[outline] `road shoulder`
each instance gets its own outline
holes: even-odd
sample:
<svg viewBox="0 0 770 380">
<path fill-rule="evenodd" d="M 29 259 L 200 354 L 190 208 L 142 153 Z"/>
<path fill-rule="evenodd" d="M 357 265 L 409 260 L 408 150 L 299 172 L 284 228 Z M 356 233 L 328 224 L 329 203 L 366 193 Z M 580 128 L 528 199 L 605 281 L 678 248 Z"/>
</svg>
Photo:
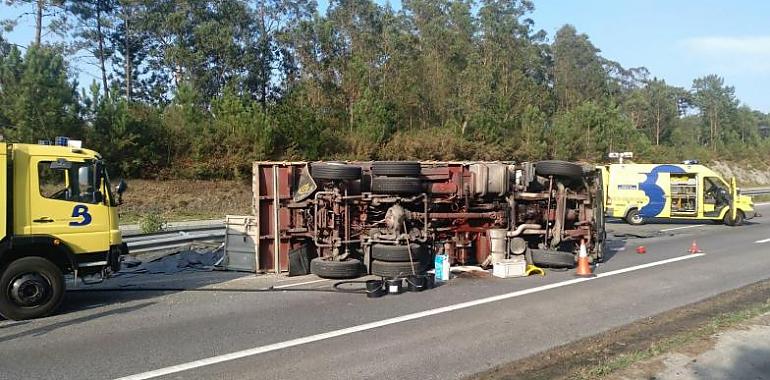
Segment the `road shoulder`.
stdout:
<svg viewBox="0 0 770 380">
<path fill-rule="evenodd" d="M 697 355 L 705 355 L 720 344 L 714 341 L 715 335 L 744 325 L 766 323 L 770 318 L 765 314 L 770 313 L 770 279 L 712 297 L 704 301 L 674 309 L 646 319 L 540 353 L 527 358 L 505 364 L 469 378 L 482 380 L 526 378 L 531 379 L 585 379 L 608 378 L 616 379 L 639 378 L 653 378 L 657 373 L 666 374 L 671 367 L 682 366 L 682 360 L 697 364 Z M 770 327 L 765 327 L 761 333 L 765 337 L 770 336 Z M 691 366 L 693 371 L 709 369 L 703 366 Z M 667 363 L 665 355 L 672 355 Z M 722 350 L 737 349 L 729 346 Z"/>
</svg>

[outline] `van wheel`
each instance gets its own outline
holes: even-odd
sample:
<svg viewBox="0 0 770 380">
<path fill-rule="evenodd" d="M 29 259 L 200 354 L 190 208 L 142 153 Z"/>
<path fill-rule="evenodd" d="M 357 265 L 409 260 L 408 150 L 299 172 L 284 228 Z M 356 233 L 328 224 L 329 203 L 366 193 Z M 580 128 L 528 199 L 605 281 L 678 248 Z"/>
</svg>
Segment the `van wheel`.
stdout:
<svg viewBox="0 0 770 380">
<path fill-rule="evenodd" d="M 735 220 L 732 220 L 729 210 L 728 213 L 725 215 L 724 220 L 724 224 L 728 225 L 729 226 L 739 226 L 743 225 L 745 219 L 745 215 L 742 210 L 737 210 Z"/>
<path fill-rule="evenodd" d="M 645 223 L 644 219 L 640 214 L 638 209 L 632 209 L 627 214 L 625 219 L 628 224 L 633 225 L 641 225 Z"/>
<path fill-rule="evenodd" d="M 63 298 L 65 287 L 64 277 L 60 269 L 49 260 L 39 257 L 24 257 L 11 262 L 0 276 L 0 315 L 12 320 L 25 320 L 47 316 L 58 308 Z"/>
</svg>

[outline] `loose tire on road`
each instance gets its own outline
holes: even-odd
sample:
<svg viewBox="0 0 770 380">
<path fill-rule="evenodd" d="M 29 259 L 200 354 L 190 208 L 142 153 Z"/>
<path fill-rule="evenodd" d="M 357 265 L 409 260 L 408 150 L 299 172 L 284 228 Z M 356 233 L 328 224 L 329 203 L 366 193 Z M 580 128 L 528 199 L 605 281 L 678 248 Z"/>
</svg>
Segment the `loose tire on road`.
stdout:
<svg viewBox="0 0 770 380">
<path fill-rule="evenodd" d="M 531 249 L 532 260 L 535 265 L 554 268 L 573 268 L 575 265 L 575 257 L 572 253 L 559 251 L 553 251 L 537 249 Z"/>
<path fill-rule="evenodd" d="M 371 261 L 371 273 L 374 275 L 384 277 L 405 277 L 413 274 L 412 269 L 412 263 L 408 262 L 390 262 L 375 260 Z M 427 270 L 425 264 L 418 262 L 414 262 L 414 270 L 416 274 L 423 274 Z"/>
<path fill-rule="evenodd" d="M 418 177 L 421 173 L 421 167 L 419 162 L 405 161 L 375 161 L 372 165 L 372 173 L 376 176 L 405 177 Z"/>
<path fill-rule="evenodd" d="M 579 178 L 583 176 L 583 168 L 577 164 L 569 162 L 556 160 L 546 160 L 544 161 L 539 161 L 535 163 L 535 170 L 538 175 L 546 177 L 549 176 L 555 176 L 571 178 Z"/>
<path fill-rule="evenodd" d="M 627 214 L 625 218 L 626 222 L 631 225 L 643 225 L 645 222 L 644 218 L 641 216 L 638 209 L 631 209 Z"/>
<path fill-rule="evenodd" d="M 408 250 L 407 245 L 398 245 L 376 244 L 372 245 L 371 252 L 372 259 L 377 260 L 391 262 L 406 262 L 410 261 L 410 257 L 409 250 L 411 250 L 412 260 L 419 262 L 424 262 L 428 261 L 428 251 L 427 246 L 414 243 L 411 243 Z"/>
<path fill-rule="evenodd" d="M 346 279 L 359 277 L 363 271 L 363 267 L 361 261 L 357 259 L 349 259 L 342 261 L 338 261 L 326 260 L 319 257 L 312 260 L 311 259 L 310 268 L 311 273 L 323 278 L 336 279 Z"/>
<path fill-rule="evenodd" d="M 53 263 L 45 258 L 37 257 L 24 257 L 11 262 L 5 269 L 0 276 L 0 315 L 11 320 L 23 320 L 44 317 L 55 311 L 61 303 L 65 289 L 65 281 L 61 270 Z"/>
<path fill-rule="evenodd" d="M 371 192 L 379 194 L 418 194 L 424 191 L 423 181 L 419 178 L 407 177 L 373 177 L 371 184 Z"/>
<path fill-rule="evenodd" d="M 335 180 L 355 180 L 361 178 L 361 167 L 352 165 L 333 163 L 313 163 L 311 166 L 311 171 L 312 177 L 316 179 Z"/>
</svg>

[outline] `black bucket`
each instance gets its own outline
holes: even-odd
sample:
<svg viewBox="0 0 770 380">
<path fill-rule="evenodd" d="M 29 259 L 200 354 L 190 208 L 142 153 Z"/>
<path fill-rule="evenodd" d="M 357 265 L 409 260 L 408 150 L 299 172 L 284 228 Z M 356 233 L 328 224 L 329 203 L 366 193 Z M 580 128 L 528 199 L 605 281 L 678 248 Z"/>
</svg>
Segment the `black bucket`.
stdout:
<svg viewBox="0 0 770 380">
<path fill-rule="evenodd" d="M 401 278 L 391 278 L 393 279 L 388 279 L 384 282 L 386 282 L 387 293 L 390 294 L 401 294 L 403 291 L 403 279 Z"/>
<path fill-rule="evenodd" d="M 433 289 L 435 286 L 435 274 L 433 273 L 427 273 L 423 276 L 425 280 L 425 289 Z"/>
<path fill-rule="evenodd" d="M 381 297 L 387 293 L 387 289 L 384 285 L 382 280 L 366 280 L 366 293 L 368 298 L 377 298 Z"/>
<path fill-rule="evenodd" d="M 411 292 L 420 292 L 426 289 L 427 277 L 422 275 L 411 275 L 406 278 L 407 290 Z"/>
</svg>

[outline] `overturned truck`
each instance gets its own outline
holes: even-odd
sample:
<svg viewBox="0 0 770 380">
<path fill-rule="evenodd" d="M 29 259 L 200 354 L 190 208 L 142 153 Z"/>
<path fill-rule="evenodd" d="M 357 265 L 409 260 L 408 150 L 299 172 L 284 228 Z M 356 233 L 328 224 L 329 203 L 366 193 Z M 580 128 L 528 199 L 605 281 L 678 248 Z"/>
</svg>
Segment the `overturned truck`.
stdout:
<svg viewBox="0 0 770 380">
<path fill-rule="evenodd" d="M 370 162 L 259 162 L 254 164 L 254 209 L 258 233 L 256 266 L 258 271 L 302 271 L 309 260 L 309 272 L 325 278 L 349 278 L 370 274 L 386 277 L 394 277 L 430 270 L 435 254 L 447 254 L 452 265 L 478 265 L 485 267 L 509 257 L 525 257 L 528 263 L 550 267 L 573 267 L 581 242 L 585 244 L 591 261 L 602 261 L 605 244 L 601 177 L 593 168 L 563 161 L 541 161 L 533 163 L 487 162 L 438 162 L 376 161 Z"/>
</svg>

